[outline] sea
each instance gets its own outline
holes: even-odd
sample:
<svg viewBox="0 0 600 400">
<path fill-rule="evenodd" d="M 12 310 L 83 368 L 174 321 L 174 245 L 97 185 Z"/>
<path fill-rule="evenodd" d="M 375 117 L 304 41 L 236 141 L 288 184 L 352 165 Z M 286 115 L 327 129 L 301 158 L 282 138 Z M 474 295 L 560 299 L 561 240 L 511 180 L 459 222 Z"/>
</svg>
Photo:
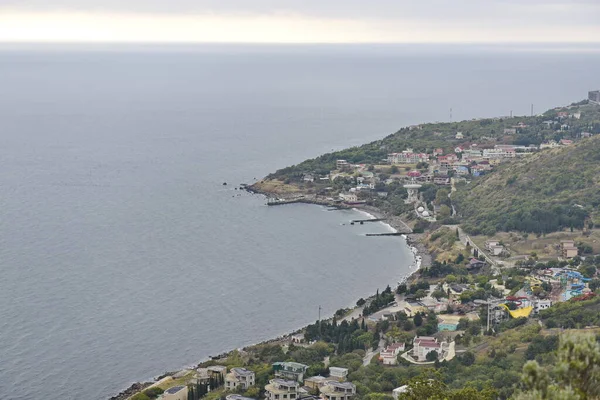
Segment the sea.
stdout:
<svg viewBox="0 0 600 400">
<path fill-rule="evenodd" d="M 383 223 L 350 225 L 348 221 L 365 216 L 355 211 L 332 211 L 312 205 L 266 206 L 264 197 L 238 190 L 241 183 L 251 183 L 275 170 L 327 152 L 379 139 L 409 124 L 531 113 L 581 100 L 600 85 L 597 70 L 600 54 L 598 46 L 532 45 L 459 46 L 455 45 L 14 45 L 0 45 L 0 399 L 108 399 L 134 382 L 193 365 L 214 355 L 285 334 L 317 320 L 320 306 L 324 317 L 398 281 L 411 272 L 413 255 L 402 237 L 368 237 L 364 234 L 391 230 Z"/>
</svg>

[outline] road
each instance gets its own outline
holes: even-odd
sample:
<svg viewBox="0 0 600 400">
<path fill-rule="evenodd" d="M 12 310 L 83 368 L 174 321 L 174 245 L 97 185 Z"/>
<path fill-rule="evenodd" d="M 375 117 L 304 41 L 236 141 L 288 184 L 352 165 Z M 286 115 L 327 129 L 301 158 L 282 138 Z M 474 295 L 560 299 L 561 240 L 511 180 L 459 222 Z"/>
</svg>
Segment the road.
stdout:
<svg viewBox="0 0 600 400">
<path fill-rule="evenodd" d="M 382 351 L 385 344 L 385 340 L 381 339 L 377 348 L 377 349 L 372 350 L 368 351 L 363 359 L 363 366 L 368 366 L 374 356 Z"/>
</svg>

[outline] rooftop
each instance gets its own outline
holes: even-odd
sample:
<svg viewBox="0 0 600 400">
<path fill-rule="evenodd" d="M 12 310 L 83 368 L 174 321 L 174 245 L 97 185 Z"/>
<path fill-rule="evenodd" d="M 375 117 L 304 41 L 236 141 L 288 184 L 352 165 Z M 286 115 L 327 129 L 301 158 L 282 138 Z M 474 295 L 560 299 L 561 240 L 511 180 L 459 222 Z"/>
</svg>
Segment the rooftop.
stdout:
<svg viewBox="0 0 600 400">
<path fill-rule="evenodd" d="M 238 394 L 231 394 L 227 396 L 226 395 L 226 400 L 255 400 L 255 399 L 247 397 L 242 396 Z"/>
<path fill-rule="evenodd" d="M 319 382 L 328 381 L 329 379 L 325 377 L 321 376 L 312 376 L 314 377 L 307 378 L 303 381 L 306 383 L 307 382 Z"/>
<path fill-rule="evenodd" d="M 244 368 L 233 368 L 232 370 L 236 375 L 249 376 L 254 374 L 254 372 L 246 369 Z"/>
<path fill-rule="evenodd" d="M 165 391 L 165 393 L 169 394 L 173 394 L 177 393 L 187 387 L 185 386 L 177 386 L 170 388 Z"/>
</svg>

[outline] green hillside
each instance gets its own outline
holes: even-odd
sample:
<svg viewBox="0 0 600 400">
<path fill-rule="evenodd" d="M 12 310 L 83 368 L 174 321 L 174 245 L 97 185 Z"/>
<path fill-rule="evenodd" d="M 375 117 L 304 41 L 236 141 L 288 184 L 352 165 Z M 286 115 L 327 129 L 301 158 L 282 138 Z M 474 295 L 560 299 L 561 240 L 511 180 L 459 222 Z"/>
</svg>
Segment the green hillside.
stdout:
<svg viewBox="0 0 600 400">
<path fill-rule="evenodd" d="M 460 186 L 452 198 L 461 217 L 465 231 L 475 234 L 493 235 L 496 231 L 521 231 L 542 234 L 569 228 L 580 229 L 590 226 L 600 204 L 600 135 L 577 142 L 572 146 L 543 151 L 527 159 L 502 165 L 494 173 Z"/>
</svg>

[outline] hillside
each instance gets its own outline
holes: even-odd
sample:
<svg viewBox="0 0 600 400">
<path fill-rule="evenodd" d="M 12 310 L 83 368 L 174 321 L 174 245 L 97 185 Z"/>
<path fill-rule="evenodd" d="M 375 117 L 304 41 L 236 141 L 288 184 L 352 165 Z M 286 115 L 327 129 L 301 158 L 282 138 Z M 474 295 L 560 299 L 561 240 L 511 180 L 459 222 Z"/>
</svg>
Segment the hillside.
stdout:
<svg viewBox="0 0 600 400">
<path fill-rule="evenodd" d="M 453 198 L 457 211 L 461 215 L 464 229 L 470 233 L 492 235 L 498 231 L 520 231 L 541 234 L 569 228 L 580 229 L 590 226 L 592 218 L 597 214 L 600 203 L 600 137 L 596 136 L 578 142 L 572 146 L 543 151 L 528 158 L 502 165 L 493 173 L 459 186 Z"/>
<path fill-rule="evenodd" d="M 452 152 L 457 145 L 466 146 L 472 143 L 478 143 L 480 147 L 492 147 L 499 144 L 524 145 L 538 145 L 548 140 L 573 139 L 579 138 L 582 132 L 589 132 L 600 135 L 600 107 L 582 102 L 565 107 L 560 107 L 546 111 L 543 115 L 534 116 L 504 117 L 477 119 L 457 122 L 429 123 L 405 127 L 381 140 L 335 152 L 325 154 L 298 164 L 281 169 L 269 175 L 267 179 L 299 181 L 304 173 L 311 173 L 325 175 L 336 167 L 336 160 L 342 159 L 354 164 L 378 164 L 385 163 L 388 153 L 400 152 L 409 147 L 417 152 L 430 152 L 436 148 L 442 148 L 446 153 Z M 543 122 L 554 119 L 560 112 L 581 113 L 582 118 L 568 121 L 569 130 L 562 130 L 559 122 L 549 125 Z M 460 139 L 456 138 L 457 132 L 461 132 L 464 137 Z M 504 133 L 514 128 L 514 134 Z"/>
</svg>

